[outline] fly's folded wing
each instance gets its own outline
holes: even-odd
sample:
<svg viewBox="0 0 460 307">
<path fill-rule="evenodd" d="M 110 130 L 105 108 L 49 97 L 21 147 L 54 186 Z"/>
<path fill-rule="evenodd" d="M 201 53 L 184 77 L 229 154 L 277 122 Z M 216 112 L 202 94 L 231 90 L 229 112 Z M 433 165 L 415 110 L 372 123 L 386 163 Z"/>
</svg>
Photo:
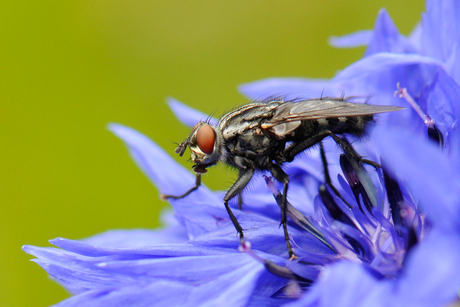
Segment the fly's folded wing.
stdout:
<svg viewBox="0 0 460 307">
<path fill-rule="evenodd" d="M 346 117 L 372 115 L 373 114 L 397 111 L 405 108 L 403 108 L 394 106 L 372 105 L 361 103 L 353 103 L 337 99 L 312 99 L 296 102 L 287 102 L 279 105 L 274 111 L 274 116 L 263 124 L 264 128 L 269 128 L 282 123 L 307 120 L 336 117 Z"/>
</svg>

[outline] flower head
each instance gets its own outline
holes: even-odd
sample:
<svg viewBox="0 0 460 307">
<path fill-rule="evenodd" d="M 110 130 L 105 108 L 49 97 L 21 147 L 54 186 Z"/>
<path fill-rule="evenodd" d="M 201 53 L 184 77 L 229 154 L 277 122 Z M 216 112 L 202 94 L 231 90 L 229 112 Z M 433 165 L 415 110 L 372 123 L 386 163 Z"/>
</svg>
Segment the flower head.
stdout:
<svg viewBox="0 0 460 307">
<path fill-rule="evenodd" d="M 460 275 L 460 134 L 458 126 L 460 115 L 460 5 L 458 1 L 427 0 L 427 12 L 409 38 L 399 34 L 385 10 L 380 12 L 374 29 L 330 40 L 337 47 L 368 45 L 364 58 L 346 68 L 331 80 L 275 78 L 243 85 L 240 90 L 249 98 L 258 99 L 285 92 L 287 99 L 297 97 L 340 96 L 343 92 L 350 96 L 372 96 L 372 104 L 405 106 L 407 110 L 382 115 L 367 139 L 353 141 L 353 147 L 366 158 L 381 164 L 382 168 L 363 167 L 338 152 L 333 141 L 324 141 L 331 179 L 330 185 L 325 183 L 320 149 L 315 148 L 285 166 L 290 178 L 288 213 L 290 237 L 298 260 L 288 261 L 283 232 L 279 228 L 279 185 L 269 177 L 255 176 L 250 193 L 245 193 L 243 210 L 234 210 L 236 217 L 244 229 L 247 243 L 242 246 L 243 254 L 238 249 L 239 241 L 222 202 L 223 194 L 202 186 L 185 198 L 170 201 L 175 211 L 164 214 L 166 228 L 158 230 L 111 231 L 80 241 L 58 238 L 50 242 L 59 248 L 24 247 L 25 251 L 36 256 L 34 260 L 75 296 L 63 302 L 58 306 L 147 306 L 156 305 L 213 306 L 217 305 L 240 306 L 406 306 L 444 306 L 459 299 Z M 192 174 L 177 164 L 153 142 L 139 132 L 114 123 L 109 129 L 124 141 L 136 163 L 163 194 L 179 194 L 190 188 L 194 181 Z M 172 99 L 168 102 L 180 120 L 189 126 L 207 117 Z"/>
</svg>

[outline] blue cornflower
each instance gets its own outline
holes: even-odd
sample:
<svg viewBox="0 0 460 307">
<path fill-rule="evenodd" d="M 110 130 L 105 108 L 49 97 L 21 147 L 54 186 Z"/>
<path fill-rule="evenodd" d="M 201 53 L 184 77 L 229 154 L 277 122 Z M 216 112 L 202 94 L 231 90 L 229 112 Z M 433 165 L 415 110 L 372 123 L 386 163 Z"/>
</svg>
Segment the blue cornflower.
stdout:
<svg viewBox="0 0 460 307">
<path fill-rule="evenodd" d="M 368 139 L 352 143 L 359 153 L 383 165 L 382 169 L 360 168 L 343 156 L 338 156 L 336 145 L 327 140 L 325 144 L 332 185 L 325 185 L 319 150 L 315 148 L 286 166 L 291 182 L 289 197 L 290 235 L 298 260 L 289 261 L 282 231 L 279 227 L 279 186 L 269 177 L 255 176 L 250 193 L 245 194 L 243 211 L 233 210 L 252 246 L 244 245 L 245 254 L 238 251 L 239 241 L 222 202 L 223 193 L 211 191 L 203 186 L 185 198 L 170 201 L 175 211 L 163 214 L 165 228 L 158 230 L 111 231 L 80 241 L 59 238 L 51 241 L 57 248 L 24 247 L 51 276 L 75 295 L 57 306 L 147 306 L 156 305 L 213 306 L 217 305 L 240 306 L 406 306 L 444 306 L 459 299 L 460 282 L 460 134 L 457 122 L 460 116 L 460 1 L 427 0 L 427 12 L 410 37 L 400 35 L 385 10 L 380 12 L 374 29 L 331 40 L 332 44 L 341 47 L 368 45 L 364 58 L 348 67 L 331 80 L 276 78 L 243 85 L 240 91 L 254 100 L 288 92 L 287 98 L 329 96 L 367 96 L 372 93 L 372 104 L 406 106 L 406 110 L 380 116 Z M 135 162 L 163 194 L 179 194 L 194 183 L 193 175 L 177 163 L 145 136 L 129 128 L 114 124 L 109 128 L 125 142 Z M 180 120 L 190 126 L 206 116 L 171 99 L 169 104 Z M 314 230 L 319 231 L 326 242 L 319 240 Z"/>
</svg>

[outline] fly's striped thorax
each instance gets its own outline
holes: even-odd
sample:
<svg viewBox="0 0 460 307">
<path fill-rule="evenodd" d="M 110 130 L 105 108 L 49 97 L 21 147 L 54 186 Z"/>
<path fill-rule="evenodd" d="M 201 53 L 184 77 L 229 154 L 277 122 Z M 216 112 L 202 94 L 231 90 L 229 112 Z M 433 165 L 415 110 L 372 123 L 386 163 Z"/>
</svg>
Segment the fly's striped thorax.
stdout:
<svg viewBox="0 0 460 307">
<path fill-rule="evenodd" d="M 218 129 L 222 131 L 225 139 L 238 134 L 248 129 L 254 128 L 254 126 L 258 126 L 261 121 L 272 117 L 272 110 L 276 108 L 280 103 L 278 102 L 273 102 L 268 104 L 261 102 L 253 102 L 255 103 L 248 104 L 238 108 L 228 113 L 221 118 L 218 124 Z"/>
<path fill-rule="evenodd" d="M 373 115 L 367 115 L 363 116 L 356 116 L 346 117 L 344 116 L 340 117 L 322 118 L 316 120 L 317 129 L 321 131 L 322 130 L 329 130 L 335 133 L 340 134 L 346 133 L 353 134 L 358 136 L 363 135 L 368 124 L 373 121 Z"/>
</svg>

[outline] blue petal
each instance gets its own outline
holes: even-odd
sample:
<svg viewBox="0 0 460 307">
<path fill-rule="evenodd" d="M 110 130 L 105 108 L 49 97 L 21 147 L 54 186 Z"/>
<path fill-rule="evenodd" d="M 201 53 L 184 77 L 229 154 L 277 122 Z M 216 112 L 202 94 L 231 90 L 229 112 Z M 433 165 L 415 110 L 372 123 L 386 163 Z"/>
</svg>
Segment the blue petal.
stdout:
<svg viewBox="0 0 460 307">
<path fill-rule="evenodd" d="M 185 256 L 200 255 L 215 254 L 222 253 L 217 250 L 209 250 L 205 248 L 187 243 L 179 244 L 161 244 L 127 247 L 115 247 L 97 246 L 89 244 L 85 242 L 75 240 L 71 240 L 63 238 L 57 238 L 50 241 L 53 245 L 74 253 L 90 257 L 114 257 L 118 259 L 129 259 L 143 257 L 172 257 Z M 37 256 L 34 252 L 33 255 Z"/>
<path fill-rule="evenodd" d="M 436 227 L 452 231 L 459 232 L 460 226 L 460 221 L 457 216 L 460 216 L 460 198 L 458 192 L 460 189 L 460 179 L 458 169 L 454 168 L 452 162 L 443 152 L 438 149 L 434 143 L 420 136 L 409 133 L 403 130 L 388 126 L 378 126 L 372 133 L 371 137 L 379 140 L 376 144 L 382 154 L 382 158 L 385 162 L 392 174 L 401 180 L 408 188 L 408 190 L 420 200 L 423 210 L 427 212 L 429 219 L 434 223 Z"/>
<path fill-rule="evenodd" d="M 66 251 L 54 248 L 42 248 L 31 246 L 24 246 L 22 250 L 39 258 L 32 260 L 41 266 L 52 278 L 63 286 L 72 293 L 78 293 L 107 286 L 120 284 L 128 281 L 125 276 L 118 276 L 116 277 L 109 273 L 94 266 L 96 262 L 107 259 L 99 259 L 80 255 Z"/>
<path fill-rule="evenodd" d="M 181 283 L 161 280 L 151 283 L 131 283 L 120 286 L 113 286 L 86 292 L 66 300 L 54 306 L 57 307 L 78 307 L 83 306 L 90 307 L 111 306 L 115 307 L 138 306 L 187 306 L 188 297 L 195 287 Z"/>
<path fill-rule="evenodd" d="M 126 250 L 119 249 L 117 254 L 115 250 L 112 256 L 105 256 L 91 257 L 53 248 L 39 248 L 25 245 L 24 250 L 38 257 L 35 261 L 40 265 L 57 281 L 74 293 L 81 293 L 89 290 L 104 289 L 108 286 L 122 285 L 134 282 L 145 281 L 153 282 L 159 279 L 163 279 L 193 283 L 205 283 L 211 280 L 218 280 L 234 274 L 237 271 L 250 273 L 251 268 L 259 272 L 264 270 L 262 265 L 254 262 L 252 258 L 245 254 L 240 254 L 236 252 L 218 255 L 171 257 L 152 259 L 153 254 L 148 257 L 140 248 L 129 251 L 135 256 L 136 251 L 142 251 L 137 255 L 138 259 L 125 257 Z M 190 253 L 190 249 L 182 248 L 182 254 Z M 216 249 L 212 247 L 208 252 L 215 253 Z M 277 290 L 281 285 L 274 286 L 273 292 Z M 172 246 L 165 246 L 164 248 L 173 250 Z M 170 257 L 175 253 L 169 253 Z"/>
<path fill-rule="evenodd" d="M 393 95 L 397 82 L 411 82 L 407 87 L 411 93 L 419 93 L 424 86 L 431 81 L 437 71 L 442 68 L 442 63 L 434 59 L 413 54 L 378 53 L 360 60 L 354 63 L 341 72 L 331 80 L 335 87 L 340 87 L 344 90 L 348 90 L 348 95 L 359 95 L 364 97 L 374 90 L 383 91 Z"/>
<path fill-rule="evenodd" d="M 413 249 L 407 260 L 407 265 L 403 275 L 397 283 L 392 301 L 392 306 L 418 306 L 423 307 L 442 306 L 446 306 L 458 300 L 458 291 L 460 288 L 460 244 L 460 237 L 458 233 L 454 233 L 433 231 L 425 242 L 423 242 Z"/>
<path fill-rule="evenodd" d="M 253 250 L 262 251 L 266 253 L 287 257 L 287 253 L 283 231 L 279 227 L 279 219 L 272 220 L 260 215 L 249 212 L 241 211 L 235 211 L 235 215 L 244 230 L 245 238 L 251 243 Z M 233 224 L 228 219 L 224 222 L 219 222 L 219 226 L 213 231 L 194 238 L 190 243 L 206 246 L 210 248 L 214 247 L 227 248 L 232 250 L 236 250 L 239 244 Z M 313 253 L 320 253 L 324 254 L 331 253 L 330 249 L 310 234 L 292 227 L 288 227 L 288 231 L 298 246 L 304 248 Z"/>
<path fill-rule="evenodd" d="M 402 86 L 407 88 L 413 96 L 417 96 L 426 85 L 431 82 L 436 72 L 443 68 L 443 64 L 435 59 L 413 54 L 378 53 L 367 57 L 349 66 L 328 82 L 327 80 L 321 80 L 294 78 L 273 78 L 242 85 L 239 90 L 245 95 L 253 99 L 264 98 L 279 94 L 288 94 L 287 98 L 308 98 L 324 96 L 339 97 L 344 93 L 348 96 L 357 96 L 366 97 L 373 95 L 372 101 L 381 104 L 400 104 L 399 99 L 393 97 L 397 82 L 403 82 Z"/>
<path fill-rule="evenodd" d="M 328 41 L 331 46 L 338 48 L 352 48 L 364 46 L 368 45 L 371 39 L 373 34 L 371 30 L 363 30 L 359 31 L 347 35 L 336 37 L 338 36 L 334 36 L 330 37 Z"/>
<path fill-rule="evenodd" d="M 457 0 L 427 0 L 426 5 L 427 13 L 422 14 L 422 54 L 436 58 L 444 62 L 449 59 L 455 46 L 460 44 L 460 38 L 459 34 L 460 24 L 460 2 Z"/>
<path fill-rule="evenodd" d="M 450 57 L 447 61 L 445 65 L 446 65 L 446 70 L 449 74 L 457 83 L 458 84 L 460 84 L 460 39 L 454 46 L 453 50 Z"/>
<path fill-rule="evenodd" d="M 146 136 L 128 127 L 118 124 L 110 124 L 109 129 L 116 135 L 123 140 L 128 148 L 132 158 L 144 173 L 157 187 L 163 194 L 180 194 L 192 187 L 195 181 L 194 176 L 188 171 L 177 163 L 157 145 Z M 191 201 L 204 199 L 218 201 L 213 193 L 202 185 L 198 190 L 188 196 L 186 200 Z"/>
<path fill-rule="evenodd" d="M 415 48 L 417 53 L 421 53 L 421 43 L 422 31 L 422 27 L 421 22 L 418 22 L 417 24 L 410 33 L 408 38 L 411 44 Z"/>
<path fill-rule="evenodd" d="M 180 243 L 188 241 L 188 236 L 184 227 L 178 223 L 176 218 L 171 210 L 165 210 L 162 214 L 162 220 L 165 227 L 161 229 L 153 230 L 144 229 L 122 230 L 111 230 L 85 239 L 84 242 L 93 246 L 117 248 L 122 247 L 150 246 L 155 244 L 174 243 Z"/>
<path fill-rule="evenodd" d="M 183 124 L 187 126 L 192 127 L 197 123 L 201 121 L 207 121 L 214 126 L 217 126 L 218 120 L 192 108 L 173 98 L 167 98 L 167 102 L 169 106 L 176 116 Z"/>
<path fill-rule="evenodd" d="M 372 275 L 361 265 L 347 261 L 343 261 L 325 269 L 320 276 L 316 284 L 303 295 L 298 301 L 283 305 L 287 307 L 326 306 L 354 307 L 357 306 L 382 306 L 381 301 L 381 297 L 375 297 L 375 291 L 381 291 L 380 287 L 385 288 L 379 285 L 379 280 Z"/>
<path fill-rule="evenodd" d="M 115 275 L 131 276 L 136 281 L 159 279 L 164 279 L 195 283 L 217 278 L 221 275 L 226 274 L 255 261 L 246 254 L 241 254 L 236 251 L 233 253 L 229 253 L 221 255 L 199 256 L 170 257 L 166 258 L 113 261 L 100 262 L 96 266 Z"/>
<path fill-rule="evenodd" d="M 286 100 L 301 98 L 316 98 L 322 96 L 336 96 L 330 94 L 328 90 L 327 80 L 315 79 L 293 78 L 271 78 L 244 84 L 239 86 L 239 91 L 248 98 L 255 100 L 259 100 L 275 96 L 280 96 L 285 97 Z"/>
<path fill-rule="evenodd" d="M 415 48 L 411 45 L 408 39 L 400 34 L 388 13 L 385 9 L 380 9 L 375 25 L 374 31 L 365 54 L 367 56 L 377 53 L 382 52 L 405 53 L 415 52 Z"/>
<path fill-rule="evenodd" d="M 177 228 L 168 227 L 163 229 L 154 230 L 143 229 L 121 230 L 110 230 L 86 239 L 83 241 L 94 246 L 118 248 L 144 246 L 169 243 L 181 243 L 189 240 L 184 227 L 179 225 Z"/>
<path fill-rule="evenodd" d="M 460 132 L 458 120 L 460 119 L 460 88 L 456 82 L 443 71 L 441 70 L 436 75 L 432 83 L 425 88 L 420 98 L 420 106 L 425 109 L 427 113 L 435 122 L 438 129 L 442 132 L 446 146 L 450 155 L 454 162 L 460 163 Z"/>
<path fill-rule="evenodd" d="M 116 287 L 111 287 L 85 293 L 69 299 L 57 305 L 59 307 L 82 306 L 218 306 L 222 305 L 235 306 L 246 306 L 250 299 L 257 281 L 261 273 L 264 272 L 264 267 L 258 263 L 253 261 L 240 266 L 234 270 L 225 274 L 221 274 L 215 278 L 210 278 L 198 284 L 191 284 L 166 280 L 160 280 L 147 283 L 132 282 Z"/>
</svg>

